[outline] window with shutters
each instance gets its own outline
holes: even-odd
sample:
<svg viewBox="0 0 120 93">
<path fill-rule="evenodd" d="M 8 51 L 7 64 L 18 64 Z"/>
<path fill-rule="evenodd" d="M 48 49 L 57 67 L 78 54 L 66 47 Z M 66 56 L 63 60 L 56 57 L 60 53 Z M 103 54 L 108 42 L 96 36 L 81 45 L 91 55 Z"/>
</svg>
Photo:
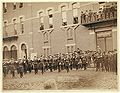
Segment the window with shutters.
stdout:
<svg viewBox="0 0 120 93">
<path fill-rule="evenodd" d="M 22 35 L 24 32 L 24 26 L 23 17 L 20 17 L 20 29 Z"/>
<path fill-rule="evenodd" d="M 62 20 L 62 26 L 66 26 L 67 24 L 67 17 L 66 10 L 66 6 L 62 6 L 61 8 Z"/>
<path fill-rule="evenodd" d="M 44 30 L 44 21 L 43 12 L 39 12 L 39 20 L 40 26 L 40 30 Z"/>
<path fill-rule="evenodd" d="M 53 28 L 53 13 L 52 9 L 49 9 L 48 12 L 49 24 L 49 28 Z"/>
<path fill-rule="evenodd" d="M 77 24 L 78 22 L 78 14 L 77 3 L 73 3 L 72 5 L 73 17 L 73 24 Z"/>
<path fill-rule="evenodd" d="M 17 20 L 15 19 L 13 19 L 13 23 L 14 29 L 14 35 L 17 35 Z"/>
</svg>

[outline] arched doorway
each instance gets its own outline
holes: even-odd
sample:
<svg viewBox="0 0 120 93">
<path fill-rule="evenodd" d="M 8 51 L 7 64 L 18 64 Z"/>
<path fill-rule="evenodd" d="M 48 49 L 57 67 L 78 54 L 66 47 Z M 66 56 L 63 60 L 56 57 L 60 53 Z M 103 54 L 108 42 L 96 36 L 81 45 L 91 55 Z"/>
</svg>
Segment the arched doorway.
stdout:
<svg viewBox="0 0 120 93">
<path fill-rule="evenodd" d="M 6 45 L 3 49 L 3 59 L 10 59 L 9 51 L 7 46 Z"/>
<path fill-rule="evenodd" d="M 12 45 L 11 48 L 11 58 L 14 58 L 12 59 L 17 60 L 17 49 L 15 45 Z"/>
<path fill-rule="evenodd" d="M 24 56 L 27 60 L 27 48 L 25 44 L 22 44 L 21 47 L 21 57 L 24 58 Z"/>
</svg>

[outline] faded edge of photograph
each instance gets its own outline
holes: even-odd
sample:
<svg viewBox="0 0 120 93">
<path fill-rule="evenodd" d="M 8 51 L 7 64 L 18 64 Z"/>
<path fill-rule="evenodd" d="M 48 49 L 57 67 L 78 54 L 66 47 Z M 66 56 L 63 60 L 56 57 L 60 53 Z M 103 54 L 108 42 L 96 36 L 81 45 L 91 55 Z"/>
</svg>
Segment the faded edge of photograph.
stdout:
<svg viewBox="0 0 120 93">
<path fill-rule="evenodd" d="M 117 54 L 117 2 L 111 2 L 113 1 L 109 2 L 2 2 L 3 12 L 3 21 L 2 23 L 3 27 L 2 35 L 3 33 L 2 42 L 3 54 L 2 65 L 3 91 L 8 90 L 6 91 L 13 90 L 51 90 L 85 90 L 113 90 L 118 91 L 118 83 Z"/>
</svg>

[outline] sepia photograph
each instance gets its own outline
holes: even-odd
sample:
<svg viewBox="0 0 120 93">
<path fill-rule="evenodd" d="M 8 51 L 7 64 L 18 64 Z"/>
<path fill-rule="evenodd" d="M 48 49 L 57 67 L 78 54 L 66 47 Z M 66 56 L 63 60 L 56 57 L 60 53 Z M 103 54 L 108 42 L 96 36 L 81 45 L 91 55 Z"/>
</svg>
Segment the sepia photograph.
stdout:
<svg viewBox="0 0 120 93">
<path fill-rule="evenodd" d="M 46 90 L 113 90 L 118 91 L 118 80 L 117 43 L 117 1 L 109 1 L 111 2 L 105 1 L 101 2 L 97 1 L 89 2 L 84 2 L 84 0 L 79 2 L 21 2 L 2 2 L 2 29 L 3 27 L 2 34 L 2 55 L 3 53 L 2 62 L 2 82 L 3 90 Z"/>
</svg>

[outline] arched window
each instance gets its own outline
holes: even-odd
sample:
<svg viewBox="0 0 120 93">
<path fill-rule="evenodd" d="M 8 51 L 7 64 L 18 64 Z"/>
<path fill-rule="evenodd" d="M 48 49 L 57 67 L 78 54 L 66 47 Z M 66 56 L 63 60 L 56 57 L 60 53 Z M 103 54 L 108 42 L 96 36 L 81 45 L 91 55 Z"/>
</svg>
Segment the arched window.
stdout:
<svg viewBox="0 0 120 93">
<path fill-rule="evenodd" d="M 44 30 L 44 20 L 43 11 L 39 12 L 39 20 L 40 26 L 40 30 Z"/>
<path fill-rule="evenodd" d="M 14 29 L 14 35 L 17 35 L 17 19 L 13 19 L 13 23 Z"/>
<path fill-rule="evenodd" d="M 12 59 L 17 60 L 17 47 L 14 45 L 12 45 L 11 48 L 11 58 L 14 58 Z"/>
<path fill-rule="evenodd" d="M 20 57 L 25 58 L 27 58 L 27 48 L 25 44 L 22 44 L 21 47 L 21 51 L 22 55 L 21 53 L 22 56 Z"/>
<path fill-rule="evenodd" d="M 20 17 L 20 29 L 22 35 L 24 32 L 24 24 L 23 17 Z"/>
<path fill-rule="evenodd" d="M 66 26 L 67 24 L 67 17 L 66 10 L 66 6 L 64 4 L 62 7 L 61 5 L 61 9 L 62 19 L 62 26 Z"/>
<path fill-rule="evenodd" d="M 3 59 L 9 59 L 9 51 L 7 46 L 6 45 L 3 49 Z"/>
<path fill-rule="evenodd" d="M 53 10 L 51 9 L 49 9 L 48 12 L 49 24 L 49 28 L 53 28 Z"/>
<path fill-rule="evenodd" d="M 74 3 L 72 5 L 73 17 L 73 24 L 77 24 L 78 22 L 78 8 L 77 10 L 78 6 L 77 2 Z"/>
</svg>

